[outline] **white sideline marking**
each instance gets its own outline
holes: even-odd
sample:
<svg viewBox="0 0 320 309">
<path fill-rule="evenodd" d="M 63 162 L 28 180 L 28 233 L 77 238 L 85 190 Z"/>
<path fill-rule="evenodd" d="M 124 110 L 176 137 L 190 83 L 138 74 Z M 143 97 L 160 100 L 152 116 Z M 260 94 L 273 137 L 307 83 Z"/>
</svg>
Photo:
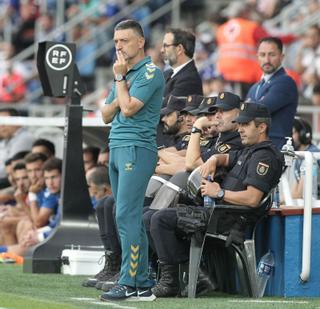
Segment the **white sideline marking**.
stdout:
<svg viewBox="0 0 320 309">
<path fill-rule="evenodd" d="M 95 301 L 96 299 L 97 298 L 92 298 L 78 297 L 74 297 L 70 298 L 73 300 L 84 301 Z"/>
<path fill-rule="evenodd" d="M 97 301 L 97 299 L 95 298 L 76 297 L 75 297 L 70 298 L 73 300 L 83 301 L 87 301 L 91 303 L 92 304 L 100 305 L 105 306 L 110 306 L 114 308 L 125 309 L 137 309 L 137 307 L 126 306 L 117 304 L 118 303 L 109 302 Z M 1 309 L 8 309 L 6 308 L 0 308 Z"/>
<path fill-rule="evenodd" d="M 299 301 L 279 300 L 230 300 L 227 302 L 234 302 L 239 303 L 237 302 L 248 303 L 276 303 L 293 304 L 307 304 L 310 302 L 306 301 Z"/>
<path fill-rule="evenodd" d="M 103 301 L 97 302 L 99 301 L 93 301 L 95 302 L 90 302 L 91 304 L 102 305 L 106 306 L 110 306 L 114 308 L 127 309 L 138 309 L 135 307 L 125 306 L 110 302 L 101 302 Z"/>
</svg>

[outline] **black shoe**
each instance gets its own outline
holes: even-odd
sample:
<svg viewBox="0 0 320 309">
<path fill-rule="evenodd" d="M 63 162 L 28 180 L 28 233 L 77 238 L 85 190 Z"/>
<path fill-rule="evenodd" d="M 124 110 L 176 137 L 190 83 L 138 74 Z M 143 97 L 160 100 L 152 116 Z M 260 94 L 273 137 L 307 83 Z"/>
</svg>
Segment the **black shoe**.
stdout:
<svg viewBox="0 0 320 309">
<path fill-rule="evenodd" d="M 109 252 L 106 252 L 105 257 L 105 264 L 103 269 L 97 274 L 93 277 L 85 279 L 82 283 L 82 286 L 87 287 L 94 287 L 96 286 L 98 282 L 104 282 L 108 281 L 115 276 L 118 272 L 120 268 L 120 256 Z"/>
<path fill-rule="evenodd" d="M 217 287 L 216 287 L 215 283 L 214 283 L 206 272 L 200 269 L 197 282 L 196 291 L 196 295 L 199 296 L 207 294 L 209 292 L 216 290 Z M 188 295 L 188 285 L 186 285 L 184 289 L 181 292 L 181 297 L 187 297 Z"/>
<path fill-rule="evenodd" d="M 96 284 L 96 288 L 99 289 L 99 285 L 100 287 L 100 289 L 106 292 L 108 291 L 116 285 L 119 279 L 120 275 L 119 271 L 117 274 L 116 274 L 111 278 L 108 281 L 102 282 L 101 287 L 100 284 L 98 283 Z"/>
<path fill-rule="evenodd" d="M 156 286 L 151 289 L 153 294 L 158 298 L 159 297 L 175 297 L 179 295 L 179 289 L 178 285 L 177 287 L 166 286 L 158 283 Z"/>
<path fill-rule="evenodd" d="M 100 296 L 100 300 L 105 301 L 113 301 L 128 300 L 133 297 L 137 297 L 137 290 L 134 288 L 129 286 L 123 285 L 117 284 L 119 285 L 114 286 L 111 290 L 105 293 Z"/>
<path fill-rule="evenodd" d="M 153 294 L 157 297 L 174 297 L 179 295 L 180 288 L 179 279 L 179 269 L 178 265 L 174 265 L 160 264 L 161 274 L 160 280 L 159 281 L 152 289 Z"/>
</svg>

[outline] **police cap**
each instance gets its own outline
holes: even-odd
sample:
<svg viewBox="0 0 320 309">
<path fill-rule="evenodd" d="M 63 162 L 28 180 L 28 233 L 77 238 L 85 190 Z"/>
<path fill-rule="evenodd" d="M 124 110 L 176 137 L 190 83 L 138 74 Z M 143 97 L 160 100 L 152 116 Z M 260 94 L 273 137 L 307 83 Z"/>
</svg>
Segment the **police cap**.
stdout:
<svg viewBox="0 0 320 309">
<path fill-rule="evenodd" d="M 231 110 L 235 108 L 240 108 L 240 104 L 241 100 L 240 97 L 232 93 L 228 92 L 220 92 L 217 97 L 215 106 L 211 108 L 211 110 L 216 109 L 221 109 L 225 111 Z"/>
<path fill-rule="evenodd" d="M 212 107 L 214 107 L 216 101 L 216 97 L 205 97 L 200 105 L 197 110 L 191 113 L 195 115 L 202 114 L 214 114 L 216 111 L 216 109 Z"/>
<path fill-rule="evenodd" d="M 204 97 L 200 95 L 190 95 L 186 97 L 186 104 L 185 108 L 182 109 L 181 112 L 186 112 L 194 114 L 193 111 L 197 110 L 202 101 Z"/>
<path fill-rule="evenodd" d="M 167 105 L 166 107 L 161 109 L 161 114 L 162 116 L 167 115 L 175 111 L 179 111 L 179 112 L 185 107 L 186 103 L 186 102 L 185 98 L 178 97 L 171 95 L 170 95 L 167 100 Z M 166 98 L 165 99 L 166 101 Z"/>
<path fill-rule="evenodd" d="M 256 118 L 271 118 L 271 117 L 266 106 L 265 105 L 253 102 L 244 102 L 246 103 L 241 103 L 239 116 L 234 120 L 234 122 L 241 123 L 247 123 Z"/>
</svg>

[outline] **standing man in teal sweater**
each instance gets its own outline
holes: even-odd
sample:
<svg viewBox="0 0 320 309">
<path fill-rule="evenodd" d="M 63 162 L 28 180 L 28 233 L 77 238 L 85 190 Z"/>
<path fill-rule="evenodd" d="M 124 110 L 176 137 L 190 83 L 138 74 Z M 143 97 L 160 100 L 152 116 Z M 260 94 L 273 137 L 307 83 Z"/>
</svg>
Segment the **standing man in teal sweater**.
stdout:
<svg viewBox="0 0 320 309">
<path fill-rule="evenodd" d="M 142 300 L 151 300 L 156 299 L 150 289 L 152 284 L 148 279 L 148 243 L 144 225 L 142 221 L 142 212 L 145 192 L 150 178 L 154 172 L 157 160 L 156 129 L 159 119 L 165 82 L 161 70 L 152 63 L 151 58 L 145 56 L 144 49 L 145 41 L 143 31 L 139 23 L 133 20 L 126 20 L 117 24 L 114 31 L 114 40 L 117 59 L 113 65 L 114 83 L 105 105 L 102 109 L 102 116 L 105 123 L 113 122 L 109 138 L 110 155 L 109 172 L 112 190 L 116 203 L 116 222 L 121 242 L 122 258 L 120 277 L 118 284 L 109 291 L 101 296 L 101 300 L 105 301 L 126 300 L 130 298 L 136 298 Z"/>
</svg>

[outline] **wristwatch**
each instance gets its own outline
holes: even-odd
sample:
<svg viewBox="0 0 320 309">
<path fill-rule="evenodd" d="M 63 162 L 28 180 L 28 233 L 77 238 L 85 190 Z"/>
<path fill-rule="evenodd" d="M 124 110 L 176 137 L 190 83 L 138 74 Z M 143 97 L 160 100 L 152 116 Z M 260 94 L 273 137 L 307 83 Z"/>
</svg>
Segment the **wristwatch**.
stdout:
<svg viewBox="0 0 320 309">
<path fill-rule="evenodd" d="M 198 133 L 202 134 L 202 130 L 196 127 L 192 127 L 191 133 Z"/>
<path fill-rule="evenodd" d="M 114 81 L 120 82 L 121 81 L 125 80 L 126 78 L 124 75 L 120 74 L 115 74 Z"/>
<path fill-rule="evenodd" d="M 225 190 L 224 189 L 220 189 L 217 194 L 217 198 L 222 200 L 223 199 L 225 194 Z"/>
</svg>

